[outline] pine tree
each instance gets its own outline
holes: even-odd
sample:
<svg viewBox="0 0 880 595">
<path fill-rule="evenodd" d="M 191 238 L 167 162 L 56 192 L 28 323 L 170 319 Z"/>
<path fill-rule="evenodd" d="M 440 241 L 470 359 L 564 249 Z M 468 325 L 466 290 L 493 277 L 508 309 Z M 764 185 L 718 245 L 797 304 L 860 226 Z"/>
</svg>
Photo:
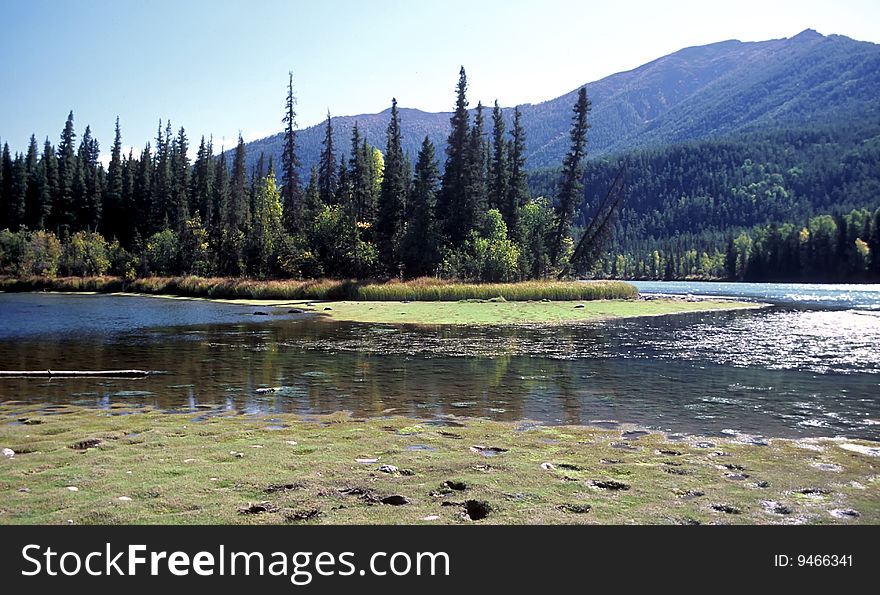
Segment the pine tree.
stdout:
<svg viewBox="0 0 880 595">
<path fill-rule="evenodd" d="M 339 179 L 338 177 L 331 116 L 328 109 L 326 124 L 325 138 L 322 143 L 323 148 L 320 156 L 318 174 L 318 188 L 321 200 L 324 204 L 333 204 L 335 201 Z"/>
<path fill-rule="evenodd" d="M 410 172 L 403 151 L 400 124 L 396 98 L 392 99 L 391 118 L 387 130 L 387 141 L 384 159 L 384 168 L 379 199 L 376 227 L 376 238 L 381 262 L 390 274 L 398 273 L 401 267 L 400 248 L 405 220 L 406 198 L 409 187 Z"/>
<path fill-rule="evenodd" d="M 25 162 L 25 166 L 27 178 L 27 186 L 25 202 L 24 225 L 29 229 L 34 230 L 43 228 L 43 191 L 45 187 L 42 170 L 39 160 L 39 151 L 35 135 L 31 135 Z"/>
<path fill-rule="evenodd" d="M 296 125 L 295 118 L 296 114 L 294 108 L 296 101 L 293 91 L 292 78 L 292 72 L 290 72 L 288 90 L 283 121 L 285 125 L 282 158 L 282 184 L 281 193 L 283 208 L 283 221 L 285 230 L 292 235 L 302 230 L 302 190 L 298 171 L 299 161 L 296 150 Z"/>
<path fill-rule="evenodd" d="M 439 177 L 439 165 L 436 159 L 434 146 L 426 135 L 421 146 L 416 163 L 411 192 L 406 205 L 406 228 L 403 241 L 402 254 L 404 272 L 407 277 L 415 277 L 432 274 L 436 268 L 440 257 L 440 239 L 435 214 Z"/>
<path fill-rule="evenodd" d="M 507 197 L 501 210 L 507 224 L 509 232 L 516 240 L 519 233 L 519 216 L 521 209 L 529 202 L 528 177 L 526 173 L 525 140 L 525 132 L 521 122 L 521 112 L 515 107 L 511 138 L 508 145 L 508 161 L 509 173 L 507 193 Z"/>
<path fill-rule="evenodd" d="M 104 234 L 109 237 L 119 237 L 126 233 L 122 228 L 122 222 L 124 209 L 123 200 L 123 170 L 121 132 L 119 118 L 117 115 L 115 126 L 115 133 L 107 175 L 107 188 L 103 198 L 104 200 L 102 229 Z"/>
<path fill-rule="evenodd" d="M 573 124 L 570 134 L 571 146 L 563 161 L 563 170 L 559 198 L 555 209 L 556 221 L 552 239 L 550 243 L 550 258 L 553 268 L 559 264 L 564 240 L 570 233 L 574 210 L 582 195 L 583 162 L 586 154 L 587 132 L 589 127 L 588 116 L 591 105 L 586 92 L 586 88 L 582 87 L 578 93 L 578 98 L 574 108 Z"/>
<path fill-rule="evenodd" d="M 509 183 L 508 179 L 509 173 L 507 158 L 507 143 L 505 137 L 505 126 L 502 109 L 496 99 L 493 110 L 493 117 L 492 154 L 490 166 L 491 170 L 489 181 L 488 197 L 489 207 L 499 210 L 503 216 L 509 232 L 513 231 L 515 223 L 507 212 L 508 187 Z"/>
<path fill-rule="evenodd" d="M 366 139 L 361 136 L 357 122 L 355 122 L 352 132 L 351 148 L 352 156 L 349 163 L 349 173 L 351 185 L 353 214 L 356 221 L 372 224 L 375 210 L 374 193 L 374 178 L 372 170 L 372 151 L 366 143 Z"/>
<path fill-rule="evenodd" d="M 74 186 L 76 178 L 77 161 L 74 146 L 75 139 L 74 116 L 71 110 L 65 124 L 57 150 L 58 173 L 57 178 L 58 187 L 53 206 L 50 228 L 56 232 L 60 239 L 65 239 L 74 224 Z"/>
<path fill-rule="evenodd" d="M 437 216 L 444 235 L 449 242 L 456 246 L 461 244 L 469 231 L 468 222 L 463 219 L 463 204 L 467 196 L 467 156 L 470 131 L 466 97 L 467 79 L 463 65 L 460 70 L 455 111 L 450 120 L 451 130 L 447 142 L 445 167 L 442 180 L 442 188 L 437 199 Z"/>
</svg>

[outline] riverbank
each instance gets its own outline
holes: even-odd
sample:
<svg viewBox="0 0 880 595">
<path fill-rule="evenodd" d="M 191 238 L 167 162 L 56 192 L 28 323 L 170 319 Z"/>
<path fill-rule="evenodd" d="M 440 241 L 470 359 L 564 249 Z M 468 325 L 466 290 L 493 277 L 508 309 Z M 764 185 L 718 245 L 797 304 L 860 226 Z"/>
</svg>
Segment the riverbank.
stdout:
<svg viewBox="0 0 880 595">
<path fill-rule="evenodd" d="M 880 450 L 877 443 L 853 440 L 751 441 L 745 438 L 669 438 L 657 433 L 583 427 L 540 426 L 459 418 L 435 422 L 396 417 L 356 419 L 342 413 L 309 419 L 290 415 L 243 415 L 217 410 L 179 415 L 115 404 L 109 411 L 66 406 L 48 407 L 9 403 L 0 406 L 0 448 L 14 450 L 14 456 L 0 456 L 0 523 L 77 524 L 329 523 L 428 524 L 629 523 L 746 523 L 880 523 Z"/>
<path fill-rule="evenodd" d="M 140 295 L 176 299 L 203 299 L 253 307 L 255 316 L 266 315 L 311 314 L 324 319 L 351 322 L 438 325 L 556 325 L 624 318 L 761 307 L 761 304 L 716 298 L 706 299 L 684 299 L 679 297 L 636 299 L 635 287 L 620 282 L 560 282 L 504 284 L 456 284 L 424 279 L 406 283 L 360 283 L 340 281 L 271 281 L 263 282 L 190 278 L 146 279 L 124 284 L 117 278 L 11 279 L 0 280 L 0 288 L 10 292 L 47 291 L 62 293 L 108 293 L 114 295 Z M 346 295 L 358 295 L 364 299 L 342 299 Z M 455 296 L 493 296 L 489 297 L 465 297 L 455 300 Z"/>
<path fill-rule="evenodd" d="M 261 280 L 234 278 L 206 278 L 189 276 L 185 277 L 147 277 L 128 281 L 118 277 L 54 277 L 0 278 L 0 291 L 15 292 L 38 291 L 159 294 L 220 299 L 281 300 L 421 301 L 502 300 L 508 301 L 626 299 L 634 299 L 639 295 L 635 286 L 619 281 L 528 281 L 513 283 L 468 283 L 425 277 L 404 282 L 391 281 L 315 279 L 311 280 Z"/>
</svg>

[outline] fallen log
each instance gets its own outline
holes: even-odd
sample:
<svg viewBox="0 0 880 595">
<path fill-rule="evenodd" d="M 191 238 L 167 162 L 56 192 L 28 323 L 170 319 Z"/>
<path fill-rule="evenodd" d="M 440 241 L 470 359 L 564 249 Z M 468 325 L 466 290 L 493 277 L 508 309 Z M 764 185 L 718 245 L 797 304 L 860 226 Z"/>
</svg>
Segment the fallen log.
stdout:
<svg viewBox="0 0 880 595">
<path fill-rule="evenodd" d="M 0 377 L 141 377 L 149 375 L 154 372 L 144 370 L 128 369 L 126 370 L 96 370 L 92 371 L 74 370 L 28 370 L 24 371 L 8 370 L 0 370 Z"/>
</svg>

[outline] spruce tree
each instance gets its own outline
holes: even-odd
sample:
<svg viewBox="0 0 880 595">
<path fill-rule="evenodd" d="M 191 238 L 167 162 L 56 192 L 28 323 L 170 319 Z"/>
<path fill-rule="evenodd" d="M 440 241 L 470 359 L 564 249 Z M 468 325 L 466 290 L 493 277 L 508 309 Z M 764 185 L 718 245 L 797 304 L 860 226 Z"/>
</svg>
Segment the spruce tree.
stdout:
<svg viewBox="0 0 880 595">
<path fill-rule="evenodd" d="M 289 72 L 289 82 L 283 121 L 285 125 L 281 165 L 282 173 L 282 181 L 281 194 L 283 209 L 283 222 L 285 230 L 292 235 L 302 230 L 302 190 L 298 170 L 299 162 L 296 150 L 296 125 L 295 118 L 296 114 L 294 108 L 296 101 L 293 91 L 292 78 L 292 72 Z"/>
<path fill-rule="evenodd" d="M 317 181 L 319 194 L 322 202 L 326 204 L 334 204 L 336 197 L 339 178 L 338 177 L 331 116 L 328 109 L 326 124 L 325 137 L 322 143 L 322 151 L 320 156 Z"/>
<path fill-rule="evenodd" d="M 569 151 L 564 158 L 561 186 L 558 200 L 555 209 L 555 227 L 550 244 L 550 260 L 553 267 L 558 266 L 565 238 L 570 234 L 574 210 L 582 195 L 583 162 L 586 155 L 587 133 L 589 127 L 588 116 L 591 105 L 586 92 L 586 87 L 579 89 L 577 101 L 574 107 L 573 121 L 570 136 L 571 145 Z"/>
<path fill-rule="evenodd" d="M 154 186 L 153 179 L 154 165 L 151 150 L 151 144 L 147 142 L 141 154 L 135 175 L 133 194 L 134 200 L 134 209 L 136 216 L 136 235 L 145 238 L 151 235 L 153 227 L 151 219 L 154 212 L 153 201 L 153 195 Z"/>
<path fill-rule="evenodd" d="M 71 110 L 65 124 L 57 150 L 58 173 L 57 178 L 58 185 L 53 207 L 50 227 L 61 239 L 65 238 L 74 224 L 74 186 L 76 178 L 77 161 L 74 146 L 75 139 L 74 116 Z"/>
<path fill-rule="evenodd" d="M 511 132 L 511 138 L 508 144 L 508 161 L 509 173 L 507 195 L 501 210 L 507 224 L 509 233 L 514 239 L 519 239 L 519 225 L 520 211 L 529 201 L 528 177 L 526 171 L 526 158 L 525 131 L 521 122 L 521 113 L 517 107 L 514 111 L 513 128 Z"/>
<path fill-rule="evenodd" d="M 319 184 L 319 180 L 320 176 L 318 166 L 313 165 L 310 171 L 309 182 L 304 194 L 304 204 L 305 220 L 311 223 L 316 215 L 320 210 L 323 202 L 320 195 Z M 330 200 L 335 201 L 335 194 Z"/>
<path fill-rule="evenodd" d="M 455 111 L 450 120 L 451 128 L 446 147 L 446 161 L 442 181 L 442 188 L 437 199 L 437 216 L 446 240 L 456 246 L 461 244 L 469 231 L 468 224 L 463 218 L 463 205 L 467 195 L 467 184 L 468 144 L 470 133 L 466 94 L 467 88 L 467 78 L 463 65 L 460 70 Z"/>
<path fill-rule="evenodd" d="M 507 142 L 505 138 L 505 126 L 502 109 L 496 99 L 493 110 L 492 156 L 491 158 L 488 197 L 489 207 L 499 210 L 503 216 L 509 232 L 513 230 L 513 224 L 506 207 L 508 196 L 508 182 L 509 170 L 507 162 Z"/>
<path fill-rule="evenodd" d="M 434 146 L 426 135 L 421 146 L 416 163 L 411 192 L 406 205 L 406 227 L 402 249 L 402 255 L 404 272 L 407 277 L 415 277 L 433 274 L 440 259 L 440 239 L 435 214 L 439 177 L 439 165 L 436 159 Z"/>
<path fill-rule="evenodd" d="M 206 141 L 202 135 L 193 170 L 191 195 L 196 210 L 200 213 L 201 219 L 209 229 L 214 225 L 217 214 L 215 209 L 214 194 L 215 167 L 213 155 L 213 149 L 211 140 Z"/>
<path fill-rule="evenodd" d="M 27 168 L 24 156 L 17 152 L 12 162 L 10 183 L 8 187 L 9 193 L 6 198 L 6 224 L 10 230 L 17 230 L 24 225 L 28 185 L 28 175 Z"/>
<path fill-rule="evenodd" d="M 239 230 L 245 232 L 249 223 L 249 211 L 250 199 L 248 195 L 246 168 L 246 151 L 245 144 L 241 135 L 239 135 L 238 143 L 235 150 L 230 187 L 229 207 L 227 217 L 227 225 L 230 231 Z"/>
<path fill-rule="evenodd" d="M 4 199 L 0 203 L 0 220 L 2 220 L 1 228 L 12 227 L 9 218 L 9 212 L 11 208 L 12 192 L 12 187 L 14 179 L 12 168 L 12 156 L 9 152 L 9 143 L 3 143 L 3 154 L 0 158 L 0 196 Z"/>
<path fill-rule="evenodd" d="M 55 149 L 47 137 L 44 142 L 41 163 L 42 174 L 46 183 L 42 191 L 43 227 L 50 227 L 55 200 L 58 195 L 58 162 Z M 49 229 L 55 229 L 53 226 Z"/>
<path fill-rule="evenodd" d="M 487 209 L 486 197 L 487 191 L 487 149 L 484 134 L 483 104 L 479 101 L 474 116 L 474 123 L 471 129 L 468 142 L 466 168 L 466 190 L 461 206 L 462 224 L 467 231 L 480 228 L 482 217 Z"/>
<path fill-rule="evenodd" d="M 98 162 L 100 151 L 98 141 L 92 135 L 90 126 L 86 126 L 80 144 L 77 156 L 77 166 L 75 186 L 75 191 L 77 222 L 77 229 L 93 231 L 97 231 L 101 216 L 102 198 L 102 170 Z"/>
<path fill-rule="evenodd" d="M 399 115 L 396 98 L 392 99 L 391 118 L 387 130 L 387 141 L 384 159 L 384 168 L 379 199 L 376 226 L 376 240 L 381 262 L 387 273 L 393 275 L 399 272 L 401 266 L 400 249 L 405 219 L 406 197 L 409 188 L 410 172 L 403 151 Z"/>
<path fill-rule="evenodd" d="M 172 144 L 171 157 L 171 202 L 168 215 L 175 231 L 182 234 L 190 213 L 190 198 L 189 194 L 191 169 L 189 159 L 187 155 L 188 149 L 188 139 L 182 126 Z"/>
<path fill-rule="evenodd" d="M 152 227 L 148 235 L 163 230 L 172 222 L 171 203 L 172 173 L 171 154 L 171 126 L 169 120 L 163 133 L 160 119 L 156 142 L 156 154 L 154 160 L 154 168 L 152 193 L 151 216 Z"/>
<path fill-rule="evenodd" d="M 120 238 L 120 236 L 125 235 L 125 231 L 121 229 L 124 209 L 122 194 L 123 194 L 123 170 L 121 132 L 119 119 L 117 115 L 115 126 L 114 142 L 111 151 L 111 157 L 107 173 L 107 187 L 103 198 L 104 200 L 102 230 L 106 236 Z"/>
</svg>

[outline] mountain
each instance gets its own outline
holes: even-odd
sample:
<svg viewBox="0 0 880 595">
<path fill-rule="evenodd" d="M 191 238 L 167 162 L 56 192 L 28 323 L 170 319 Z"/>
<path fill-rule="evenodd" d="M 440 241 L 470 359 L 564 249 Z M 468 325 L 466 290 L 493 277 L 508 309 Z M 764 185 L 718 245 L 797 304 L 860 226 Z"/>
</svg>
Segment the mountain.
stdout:
<svg viewBox="0 0 880 595">
<path fill-rule="evenodd" d="M 586 85 L 592 104 L 589 152 L 591 157 L 623 151 L 791 125 L 823 123 L 880 116 L 880 45 L 836 35 L 825 36 L 809 29 L 791 38 L 756 42 L 724 41 L 703 46 L 686 48 L 626 72 L 617 73 Z M 559 166 L 567 148 L 571 111 L 577 90 L 543 103 L 520 105 L 527 137 L 529 169 Z M 443 154 L 451 113 L 430 113 L 402 107 L 401 114 L 404 148 L 413 159 L 423 138 L 428 135 Z M 390 109 L 380 113 L 333 117 L 336 148 L 348 152 L 352 127 L 355 121 L 370 143 L 383 149 Z M 317 160 L 325 132 L 323 124 L 298 131 L 298 149 L 304 176 Z M 282 138 L 279 134 L 248 143 L 248 158 L 254 163 L 261 152 L 280 160 Z M 512 118 L 512 108 L 505 108 L 506 119 Z"/>
</svg>

